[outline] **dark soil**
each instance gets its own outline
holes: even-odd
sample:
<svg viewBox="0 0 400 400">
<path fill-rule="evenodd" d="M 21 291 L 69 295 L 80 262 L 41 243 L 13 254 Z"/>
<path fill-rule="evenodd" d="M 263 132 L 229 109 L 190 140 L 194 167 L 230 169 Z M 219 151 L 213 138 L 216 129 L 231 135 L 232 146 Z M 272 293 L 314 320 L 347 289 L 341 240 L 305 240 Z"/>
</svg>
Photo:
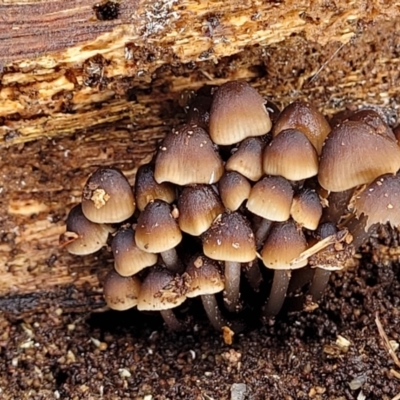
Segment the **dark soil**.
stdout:
<svg viewBox="0 0 400 400">
<path fill-rule="evenodd" d="M 374 239 L 366 249 L 358 268 L 334 274 L 324 299 L 315 311 L 284 314 L 264 325 L 238 335 L 231 346 L 224 344 L 221 335 L 210 328 L 201 311 L 190 311 L 195 322 L 186 333 L 171 333 L 163 325 L 160 318 L 140 314 L 136 311 L 87 314 L 64 314 L 61 309 L 52 309 L 24 320 L 10 321 L 2 316 L 0 333 L 0 399 L 194 399 L 198 400 L 225 399 L 392 399 L 400 393 L 399 370 L 383 345 L 375 320 L 377 314 L 389 339 L 400 343 L 400 268 L 398 264 L 389 262 L 383 256 L 383 245 L 398 246 L 397 239 L 392 234 L 380 240 Z M 348 348 L 337 341 L 339 335 L 350 341 Z"/>
</svg>

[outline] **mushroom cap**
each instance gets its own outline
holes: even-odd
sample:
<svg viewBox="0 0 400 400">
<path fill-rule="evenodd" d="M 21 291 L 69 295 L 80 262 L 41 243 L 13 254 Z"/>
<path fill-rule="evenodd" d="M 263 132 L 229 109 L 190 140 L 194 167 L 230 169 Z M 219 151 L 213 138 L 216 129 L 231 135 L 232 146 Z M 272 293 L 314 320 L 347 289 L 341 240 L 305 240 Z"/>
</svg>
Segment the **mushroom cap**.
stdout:
<svg viewBox="0 0 400 400">
<path fill-rule="evenodd" d="M 139 210 L 143 211 L 147 204 L 157 199 L 163 200 L 168 203 L 172 203 L 175 199 L 175 188 L 172 183 L 167 182 L 157 183 L 154 178 L 154 166 L 150 164 L 146 164 L 141 166 L 140 166 L 137 172 L 135 182 L 135 193 L 136 203 Z"/>
<path fill-rule="evenodd" d="M 176 130 L 174 130 L 165 137 L 157 153 L 155 165 L 154 177 L 157 183 L 170 182 L 183 186 L 189 184 L 212 184 L 218 181 L 224 172 L 223 162 L 216 150 L 213 143 L 205 130 L 199 126 L 187 124 Z"/>
<path fill-rule="evenodd" d="M 220 196 L 223 203 L 226 208 L 231 211 L 235 211 L 241 206 L 244 201 L 248 199 L 251 190 L 251 186 L 248 180 L 243 176 L 237 172 L 231 171 L 232 172 L 227 172 L 223 175 L 218 184 Z"/>
<path fill-rule="evenodd" d="M 253 261 L 256 257 L 256 248 L 255 239 L 249 223 L 246 218 L 237 212 L 227 213 L 225 212 L 218 217 L 204 234 L 202 239 L 203 245 L 203 251 L 206 256 L 214 260 L 238 262 L 243 263 Z"/>
<path fill-rule="evenodd" d="M 355 214 L 359 218 L 363 213 L 367 218 L 367 222 L 365 228 L 368 232 L 369 227 L 375 223 L 384 224 L 388 222 L 392 225 L 396 227 L 400 225 L 400 175 L 391 175 L 387 174 L 377 178 L 360 193 L 355 196 L 354 203 Z"/>
<path fill-rule="evenodd" d="M 376 133 L 380 135 L 385 136 L 392 140 L 396 140 L 395 136 L 391 128 L 387 125 L 376 111 L 371 109 L 363 109 L 350 114 L 347 119 L 353 121 L 359 121 L 364 123 L 368 125 L 373 128 Z"/>
<path fill-rule="evenodd" d="M 304 134 L 298 130 L 294 129 L 287 129 L 282 131 L 276 136 L 272 140 L 266 147 L 263 154 L 263 166 L 264 172 L 268 175 L 278 175 L 290 180 L 297 181 L 309 178 L 318 174 L 318 156 L 314 147 Z"/>
<path fill-rule="evenodd" d="M 218 262 L 210 259 L 203 255 L 196 255 L 190 260 L 185 272 L 190 276 L 189 287 L 186 296 L 190 298 L 210 294 L 214 294 L 222 291 L 225 287 L 223 277 Z"/>
<path fill-rule="evenodd" d="M 82 198 L 82 210 L 86 218 L 96 223 L 118 223 L 127 219 L 132 216 L 135 210 L 135 203 L 133 191 L 128 181 L 121 171 L 115 168 L 98 168 L 88 179 L 83 189 Z"/>
<path fill-rule="evenodd" d="M 135 234 L 135 240 L 137 245 L 141 250 L 152 253 L 160 253 L 171 249 L 178 245 L 182 239 L 182 235 L 177 222 L 171 213 L 171 206 L 167 203 L 161 200 L 156 200 L 153 202 L 148 204 L 143 212 L 139 216 L 137 223 Z"/>
<path fill-rule="evenodd" d="M 266 219 L 273 221 L 286 221 L 290 216 L 290 210 L 293 198 L 293 190 L 289 182 L 285 179 L 279 176 L 272 176 L 268 177 L 265 177 L 254 185 L 250 192 L 248 200 L 246 204 L 246 208 L 253 213 Z"/>
<path fill-rule="evenodd" d="M 387 137 L 376 133 L 373 128 L 363 122 L 347 120 L 333 128 L 326 140 L 321 154 L 318 178 L 320 185 L 327 190 L 337 192 L 347 190 L 363 184 L 369 183 L 379 176 L 388 173 L 396 173 L 400 167 L 400 149 L 397 142 Z"/>
<path fill-rule="evenodd" d="M 137 305 L 139 295 L 141 288 L 141 281 L 136 276 L 124 277 L 120 276 L 116 271 L 110 271 L 106 276 L 103 287 L 103 295 L 108 306 L 112 309 L 121 311 L 129 309 Z"/>
<path fill-rule="evenodd" d="M 236 151 L 228 159 L 225 166 L 226 171 L 235 171 L 252 181 L 257 181 L 263 176 L 262 160 L 262 156 L 265 144 L 260 138 L 252 137 L 243 140 L 239 145 Z"/>
<path fill-rule="evenodd" d="M 271 121 L 268 113 L 265 107 L 266 100 L 253 88 L 245 82 L 233 81 L 224 84 L 219 87 L 214 94 L 213 100 L 210 113 L 210 135 L 214 143 L 221 145 L 230 145 L 239 142 L 248 137 L 264 135 L 270 131 L 271 127 Z"/>
<path fill-rule="evenodd" d="M 114 269 L 122 276 L 130 276 L 135 274 L 147 267 L 156 264 L 158 258 L 157 254 L 146 252 L 138 248 L 135 241 L 135 233 L 133 229 L 129 228 L 120 228 L 113 238 L 111 245 L 114 258 Z"/>
<path fill-rule="evenodd" d="M 139 311 L 160 311 L 174 308 L 182 304 L 186 298 L 185 294 L 186 286 L 183 282 L 183 278 L 178 275 L 174 277 L 174 275 L 167 269 L 157 266 L 150 269 L 149 273 L 143 281 L 140 293 L 138 297 L 138 302 L 137 307 Z"/>
<path fill-rule="evenodd" d="M 331 129 L 329 124 L 323 115 L 312 105 L 299 100 L 297 100 L 286 107 L 280 114 L 272 132 L 274 137 L 278 135 L 282 131 L 288 129 L 295 129 L 300 131 L 305 135 L 315 148 L 319 156 L 325 139 Z"/>
<path fill-rule="evenodd" d="M 297 263 L 292 263 L 301 253 L 307 249 L 307 242 L 302 231 L 297 229 L 295 224 L 292 220 L 287 222 L 277 223 L 273 225 L 261 251 L 261 256 L 264 264 L 267 268 L 274 269 L 296 269 L 307 265 L 307 259 Z"/>
<path fill-rule="evenodd" d="M 193 186 L 186 186 L 182 191 L 178 201 L 179 217 L 178 222 L 181 230 L 194 236 L 198 236 L 204 232 L 209 228 L 216 217 L 224 211 L 224 207 L 220 199 L 214 189 L 209 185 L 195 185 Z"/>
<path fill-rule="evenodd" d="M 102 224 L 97 224 L 88 220 L 83 214 L 81 204 L 78 204 L 71 209 L 68 215 L 66 223 L 66 232 L 60 236 L 60 244 L 65 246 L 69 253 L 77 255 L 85 255 L 94 253 L 97 251 L 107 243 L 108 236 L 111 231 L 109 226 Z"/>
<path fill-rule="evenodd" d="M 308 189 L 304 189 L 299 192 L 294 196 L 290 211 L 292 218 L 300 225 L 310 230 L 315 230 L 318 226 L 323 212 L 322 205 L 320 201 L 319 197 L 315 190 Z"/>
</svg>

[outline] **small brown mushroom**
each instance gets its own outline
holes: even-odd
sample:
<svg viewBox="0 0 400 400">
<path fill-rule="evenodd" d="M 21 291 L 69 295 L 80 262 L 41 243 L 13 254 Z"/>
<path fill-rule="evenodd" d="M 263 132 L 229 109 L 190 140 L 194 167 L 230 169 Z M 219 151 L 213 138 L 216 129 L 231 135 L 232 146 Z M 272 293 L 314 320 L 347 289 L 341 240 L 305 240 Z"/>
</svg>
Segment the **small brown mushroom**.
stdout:
<svg viewBox="0 0 400 400">
<path fill-rule="evenodd" d="M 133 191 L 128 181 L 121 171 L 115 168 L 100 168 L 91 175 L 84 186 L 82 197 L 82 210 L 86 218 L 96 223 L 119 223 L 131 217 L 135 210 L 135 203 Z"/>
<path fill-rule="evenodd" d="M 272 132 L 274 137 L 278 135 L 282 131 L 288 129 L 295 129 L 301 131 L 313 145 L 317 151 L 318 155 L 320 154 L 324 141 L 331 129 L 329 123 L 325 118 L 315 107 L 308 103 L 299 100 L 292 103 L 283 110 L 279 116 L 277 121 L 273 128 Z"/>
<path fill-rule="evenodd" d="M 105 224 L 97 224 L 90 221 L 83 215 L 81 204 L 78 204 L 71 209 L 68 215 L 66 223 L 66 232 L 60 236 L 60 245 L 65 246 L 69 253 L 77 255 L 85 255 L 94 253 L 106 244 L 109 233 L 112 232 L 111 227 Z"/>
<path fill-rule="evenodd" d="M 290 279 L 292 269 L 297 269 L 307 265 L 307 260 L 294 261 L 307 249 L 307 242 L 302 231 L 298 229 L 293 221 L 288 221 L 281 223 L 276 223 L 272 227 L 261 251 L 261 255 L 264 265 L 268 268 L 274 270 L 274 277 L 269 297 L 264 308 L 264 315 L 268 317 L 278 314 L 284 302 L 286 295 Z"/>
<path fill-rule="evenodd" d="M 253 261 L 256 257 L 256 251 L 254 235 L 246 218 L 239 213 L 234 212 L 232 213 L 223 213 L 215 220 L 209 229 L 203 234 L 203 250 L 205 255 L 213 260 L 224 261 L 225 265 L 224 273 L 225 275 L 225 302 L 226 306 L 229 311 L 237 311 L 239 306 L 241 263 L 247 263 Z"/>
<path fill-rule="evenodd" d="M 266 102 L 260 94 L 246 82 L 232 81 L 224 84 L 219 87 L 214 94 L 210 114 L 210 135 L 214 143 L 221 145 L 229 145 L 240 142 L 247 137 L 260 136 L 269 132 L 271 128 L 271 121 L 265 106 Z"/>
<path fill-rule="evenodd" d="M 124 277 L 120 276 L 116 271 L 110 271 L 105 278 L 103 286 L 103 293 L 106 303 L 111 309 L 121 311 L 129 309 L 137 305 L 141 286 L 141 281 L 136 276 Z"/>
<path fill-rule="evenodd" d="M 233 171 L 231 172 L 226 172 L 222 177 L 218 183 L 219 191 L 221 199 L 224 205 L 228 210 L 233 211 L 238 210 L 245 200 L 247 200 L 250 194 L 251 186 L 248 180 L 243 176 L 237 172 Z"/>
<path fill-rule="evenodd" d="M 318 156 L 314 147 L 305 135 L 300 131 L 293 129 L 287 129 L 282 131 L 276 136 L 272 140 L 266 147 L 263 154 L 263 166 L 264 172 L 268 175 L 278 175 L 292 181 L 300 181 L 311 177 L 317 175 L 318 171 Z"/>
<path fill-rule="evenodd" d="M 301 226 L 307 228 L 305 229 L 313 230 L 317 229 L 321 218 L 323 209 L 318 195 L 315 190 L 307 189 L 303 189 L 294 196 L 290 211 L 292 218 Z"/>
<path fill-rule="evenodd" d="M 156 264 L 158 258 L 157 254 L 146 252 L 138 248 L 135 241 L 135 231 L 130 227 L 122 227 L 117 232 L 113 238 L 111 245 L 114 258 L 114 268 L 120 275 L 125 277 L 133 275 L 145 268 Z"/>
<path fill-rule="evenodd" d="M 214 145 L 206 131 L 202 128 L 196 125 L 191 125 L 187 124 L 167 134 L 159 148 L 156 158 L 155 165 L 154 177 L 157 183 L 168 182 L 183 186 L 190 184 L 212 184 L 218 182 L 224 171 L 223 163 L 221 158 L 215 149 Z"/>
<path fill-rule="evenodd" d="M 157 200 L 148 204 L 144 210 L 139 216 L 135 232 L 135 240 L 138 248 L 146 252 L 153 253 L 159 253 L 167 268 L 174 272 L 179 271 L 182 266 L 177 254 L 175 247 L 182 241 L 182 234 L 177 222 L 173 216 L 171 206 L 167 203 L 161 200 Z"/>
<path fill-rule="evenodd" d="M 138 298 L 137 307 L 139 311 L 160 311 L 162 317 L 170 329 L 175 330 L 181 330 L 183 327 L 182 323 L 176 317 L 172 309 L 182 304 L 186 299 L 186 285 L 182 277 L 178 275 L 174 276 L 171 272 L 164 268 L 157 266 L 150 269 L 149 273 L 144 280 Z"/>
<path fill-rule="evenodd" d="M 175 200 L 175 188 L 172 183 L 167 182 L 157 183 L 154 178 L 154 166 L 151 164 L 147 164 L 140 166 L 137 172 L 135 182 L 135 195 L 137 207 L 140 211 L 144 210 L 147 204 L 157 199 L 162 200 L 170 204 Z"/>
<path fill-rule="evenodd" d="M 182 231 L 194 236 L 198 236 L 205 232 L 209 228 L 216 217 L 224 211 L 224 207 L 220 199 L 214 189 L 208 185 L 195 185 L 184 187 L 178 200 L 179 218 L 178 220 L 179 226 Z"/>
<path fill-rule="evenodd" d="M 333 129 L 328 136 L 321 153 L 318 179 L 321 186 L 328 191 L 344 191 L 372 181 L 379 176 L 388 173 L 396 173 L 400 167 L 400 149 L 395 140 L 389 138 L 376 133 L 372 127 L 360 121 L 344 121 Z"/>
</svg>

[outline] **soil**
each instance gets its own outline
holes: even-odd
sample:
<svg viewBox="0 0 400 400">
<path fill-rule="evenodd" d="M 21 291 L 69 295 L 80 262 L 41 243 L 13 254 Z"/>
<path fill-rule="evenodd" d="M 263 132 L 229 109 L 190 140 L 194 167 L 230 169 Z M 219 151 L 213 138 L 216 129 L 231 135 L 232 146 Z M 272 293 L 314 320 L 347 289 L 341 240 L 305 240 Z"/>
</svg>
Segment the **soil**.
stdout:
<svg viewBox="0 0 400 400">
<path fill-rule="evenodd" d="M 398 249 L 398 232 L 383 228 L 362 251 L 359 266 L 347 271 L 333 274 L 324 299 L 314 311 L 284 313 L 275 319 L 235 336 L 232 345 L 226 345 L 219 333 L 211 329 L 197 302 L 188 310 L 191 327 L 185 332 L 169 332 L 159 317 L 141 314 L 136 311 L 72 314 L 55 307 L 23 319 L 13 320 L 2 317 L 0 335 L 0 399 L 194 399 L 198 400 L 225 399 L 241 400 L 248 399 L 394 399 L 400 392 L 400 371 L 384 346 L 375 321 L 377 315 L 388 338 L 395 347 L 400 340 L 400 266 L 386 253 L 390 245 L 394 260 L 398 257 L 394 249 Z"/>
</svg>

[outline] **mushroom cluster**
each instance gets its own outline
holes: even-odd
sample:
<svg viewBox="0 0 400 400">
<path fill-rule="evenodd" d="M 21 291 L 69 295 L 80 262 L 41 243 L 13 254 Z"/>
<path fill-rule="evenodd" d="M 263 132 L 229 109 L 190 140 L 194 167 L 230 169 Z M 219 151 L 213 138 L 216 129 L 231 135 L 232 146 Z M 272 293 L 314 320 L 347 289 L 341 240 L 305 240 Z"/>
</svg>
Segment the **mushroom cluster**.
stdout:
<svg viewBox="0 0 400 400">
<path fill-rule="evenodd" d="M 90 176 L 83 190 L 82 202 L 71 210 L 67 219 L 67 230 L 60 239 L 70 253 L 84 255 L 94 252 L 109 242 L 113 255 L 115 269 L 109 272 L 104 282 L 104 298 L 112 309 L 123 310 L 136 306 L 139 310 L 160 312 L 168 326 L 175 329 L 182 329 L 182 323 L 173 310 L 190 298 L 199 297 L 212 324 L 218 330 L 228 327 L 234 331 L 243 329 L 245 320 L 254 316 L 273 317 L 280 311 L 288 295 L 299 302 L 307 299 L 316 302 L 322 295 L 331 271 L 344 268 L 378 224 L 389 222 L 396 226 L 400 224 L 400 177 L 396 174 L 400 167 L 400 148 L 392 131 L 374 110 L 364 110 L 334 118 L 330 124 L 316 108 L 302 101 L 296 101 L 281 111 L 245 82 L 234 81 L 198 93 L 187 108 L 187 122 L 166 135 L 151 163 L 139 167 L 133 188 L 122 172 L 114 168 L 100 168 Z"/>
</svg>

